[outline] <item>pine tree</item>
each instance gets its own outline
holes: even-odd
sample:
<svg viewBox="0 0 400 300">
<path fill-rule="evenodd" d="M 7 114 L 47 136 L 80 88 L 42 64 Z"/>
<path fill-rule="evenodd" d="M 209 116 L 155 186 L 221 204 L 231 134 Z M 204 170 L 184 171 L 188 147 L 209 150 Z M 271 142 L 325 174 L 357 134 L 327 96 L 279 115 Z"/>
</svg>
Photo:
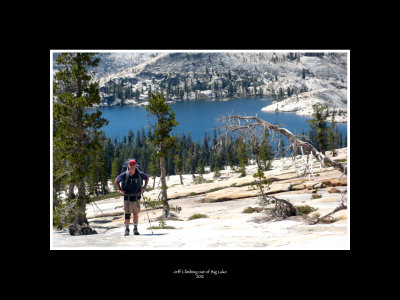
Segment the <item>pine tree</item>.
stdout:
<svg viewBox="0 0 400 300">
<path fill-rule="evenodd" d="M 254 135 L 252 135 L 249 140 L 249 144 L 252 154 L 255 156 L 257 165 L 259 169 L 260 168 L 261 170 L 260 152 L 260 145 L 258 139 L 258 137 Z"/>
<path fill-rule="evenodd" d="M 141 131 L 137 130 L 136 138 L 135 147 L 140 148 L 141 148 L 142 144 L 142 139 L 140 133 L 140 132 Z"/>
<path fill-rule="evenodd" d="M 315 143 L 316 141 L 315 147 L 325 155 L 325 151 L 327 150 L 327 132 L 328 128 L 326 122 L 327 114 L 323 112 L 328 108 L 318 103 L 312 106 L 314 111 L 312 116 L 314 117 L 310 120 L 306 120 L 311 129 L 312 139 L 313 141 L 315 137 Z"/>
<path fill-rule="evenodd" d="M 93 192 L 94 195 L 98 195 L 99 193 L 106 194 L 107 192 L 107 182 L 108 178 L 107 173 L 107 163 L 105 139 L 104 133 L 100 138 L 100 147 L 94 149 L 90 156 L 90 162 L 88 168 L 87 183 L 88 181 L 88 190 Z"/>
<path fill-rule="evenodd" d="M 58 72 L 54 75 L 53 88 L 54 101 L 53 106 L 53 153 L 54 161 L 63 161 L 64 165 L 57 165 L 58 169 L 53 171 L 57 174 L 64 173 L 63 180 L 78 187 L 78 194 L 69 212 L 73 215 L 72 222 L 75 228 L 84 223 L 88 224 L 86 216 L 86 201 L 88 197 L 86 193 L 85 178 L 87 174 L 87 161 L 91 150 L 99 146 L 99 142 L 100 128 L 108 124 L 107 120 L 101 117 L 101 110 L 91 114 L 85 112 L 85 109 L 100 103 L 100 99 L 98 83 L 91 82 L 92 77 L 88 69 L 98 66 L 99 58 L 94 58 L 95 54 L 91 53 L 60 53 L 56 60 Z M 90 130 L 93 134 L 87 134 Z"/>
<path fill-rule="evenodd" d="M 134 138 L 134 134 L 132 130 L 130 129 L 129 128 L 128 135 L 128 145 L 130 145 L 130 147 L 133 143 Z"/>
<path fill-rule="evenodd" d="M 173 148 L 176 142 L 176 136 L 170 136 L 172 129 L 179 124 L 175 119 L 175 112 L 166 104 L 164 96 L 160 93 L 152 93 L 150 98 L 148 99 L 149 105 L 145 107 L 148 112 L 156 117 L 156 123 L 152 125 L 154 137 L 152 143 L 157 149 L 157 154 L 160 159 L 161 178 L 163 201 L 163 217 L 168 217 L 169 213 L 169 208 L 167 195 L 166 174 L 165 158 L 170 150 Z"/>
<path fill-rule="evenodd" d="M 242 133 L 241 135 L 237 141 L 238 141 L 237 149 L 237 153 L 239 160 L 239 167 L 240 177 L 242 177 L 246 176 L 246 171 L 245 167 L 247 164 L 248 160 L 248 156 L 247 145 L 244 139 L 244 135 Z"/>
<path fill-rule="evenodd" d="M 192 159 L 192 155 L 193 147 L 189 147 L 188 151 L 187 149 L 186 159 L 184 161 L 184 172 L 187 173 L 194 174 L 194 170 L 192 170 L 192 164 L 193 166 Z"/>
<path fill-rule="evenodd" d="M 121 170 L 120 159 L 117 157 L 115 157 L 112 162 L 111 175 L 110 174 L 112 182 L 114 182 L 117 177 L 121 172 Z"/>
<path fill-rule="evenodd" d="M 136 88 L 134 95 L 136 101 L 139 101 L 140 99 L 140 91 L 137 89 Z"/>
<path fill-rule="evenodd" d="M 278 99 L 281 100 L 284 98 L 284 93 L 282 88 L 280 86 L 279 90 Z"/>
<path fill-rule="evenodd" d="M 271 168 L 274 155 L 271 142 L 269 141 L 269 137 L 270 135 L 268 130 L 265 130 L 263 135 L 261 139 L 260 152 L 260 159 L 262 163 L 264 166 L 264 170 L 268 170 Z"/>
<path fill-rule="evenodd" d="M 328 150 L 332 151 L 332 155 L 333 157 L 337 156 L 337 152 L 336 149 L 339 148 L 338 142 L 338 138 L 337 127 L 335 119 L 335 111 L 333 111 L 331 117 L 331 122 L 328 133 L 327 142 L 328 146 Z"/>
<path fill-rule="evenodd" d="M 153 179 L 153 190 L 155 187 L 155 181 L 157 176 L 160 176 L 160 166 L 157 160 L 158 160 L 157 154 L 153 147 L 152 146 L 152 150 L 153 150 L 150 156 L 150 161 L 147 169 L 148 175 L 152 177 Z"/>
<path fill-rule="evenodd" d="M 174 159 L 175 167 L 175 171 L 180 177 L 180 182 L 183 186 L 183 180 L 182 176 L 183 170 L 182 146 L 180 145 L 176 148 L 175 153 Z"/>
</svg>

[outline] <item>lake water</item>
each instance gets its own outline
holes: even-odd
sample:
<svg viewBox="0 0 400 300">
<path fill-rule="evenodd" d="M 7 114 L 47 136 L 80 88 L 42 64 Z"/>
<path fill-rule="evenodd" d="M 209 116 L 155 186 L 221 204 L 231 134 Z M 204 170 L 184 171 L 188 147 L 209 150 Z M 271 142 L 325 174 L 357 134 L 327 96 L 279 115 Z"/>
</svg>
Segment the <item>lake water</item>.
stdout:
<svg viewBox="0 0 400 300">
<path fill-rule="evenodd" d="M 221 125 L 216 121 L 219 117 L 233 113 L 248 116 L 256 116 L 274 125 L 278 124 L 295 134 L 301 134 L 303 129 L 307 134 L 310 129 L 307 121 L 312 117 L 300 116 L 293 113 L 286 113 L 264 112 L 260 109 L 272 103 L 272 98 L 243 98 L 226 101 L 212 101 L 202 100 L 182 102 L 169 104 L 175 112 L 176 119 L 180 124 L 174 128 L 173 133 L 184 134 L 190 133 L 193 141 L 198 141 L 201 145 L 205 131 L 212 138 L 214 129 Z M 105 134 L 113 140 L 116 136 L 120 142 L 125 134 L 126 137 L 130 128 L 136 136 L 137 131 L 144 127 L 146 134 L 151 123 L 154 123 L 155 118 L 148 113 L 143 106 L 123 105 L 125 106 L 98 107 L 98 109 L 103 112 L 103 117 L 109 120 L 109 124 L 103 128 Z M 343 140 L 346 138 L 347 128 L 347 123 L 337 123 L 339 132 L 342 132 Z"/>
</svg>

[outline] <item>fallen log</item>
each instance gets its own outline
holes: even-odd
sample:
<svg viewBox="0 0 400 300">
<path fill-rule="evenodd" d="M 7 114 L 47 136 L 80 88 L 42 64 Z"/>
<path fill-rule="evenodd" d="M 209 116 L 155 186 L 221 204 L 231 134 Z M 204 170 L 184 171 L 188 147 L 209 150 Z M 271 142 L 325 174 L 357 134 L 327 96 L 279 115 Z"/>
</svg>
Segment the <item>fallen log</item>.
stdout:
<svg viewBox="0 0 400 300">
<path fill-rule="evenodd" d="M 272 130 L 287 137 L 292 143 L 292 145 L 296 145 L 293 148 L 297 149 L 300 148 L 307 151 L 308 153 L 312 153 L 314 157 L 335 168 L 339 170 L 343 173 L 347 175 L 347 166 L 341 162 L 337 162 L 333 160 L 327 156 L 316 150 L 311 144 L 298 139 L 295 135 L 288 130 L 277 125 L 273 125 L 268 122 L 261 119 L 257 117 L 251 116 L 230 115 L 219 118 L 220 122 L 224 122 L 226 123 L 225 127 L 228 131 L 221 136 L 227 135 L 236 131 L 244 130 L 248 130 L 261 126 L 267 129 Z M 244 125 L 241 124 L 240 121 L 245 121 Z M 219 142 L 223 139 L 219 138 Z"/>
<path fill-rule="evenodd" d="M 332 211 L 329 213 L 321 217 L 319 217 L 313 221 L 309 222 L 310 225 L 313 225 L 326 220 L 329 218 L 333 218 L 331 216 L 337 212 L 344 209 L 347 209 L 347 205 L 346 205 L 342 202 L 341 204 Z"/>
</svg>

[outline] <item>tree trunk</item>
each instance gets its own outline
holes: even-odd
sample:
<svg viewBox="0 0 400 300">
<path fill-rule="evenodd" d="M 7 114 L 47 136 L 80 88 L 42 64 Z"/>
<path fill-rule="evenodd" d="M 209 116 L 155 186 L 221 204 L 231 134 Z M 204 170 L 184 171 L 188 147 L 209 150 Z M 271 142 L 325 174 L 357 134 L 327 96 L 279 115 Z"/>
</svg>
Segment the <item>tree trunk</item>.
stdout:
<svg viewBox="0 0 400 300">
<path fill-rule="evenodd" d="M 262 168 L 260 160 L 260 155 L 258 154 L 256 154 L 256 162 L 259 170 L 260 169 L 261 171 Z"/>
<path fill-rule="evenodd" d="M 82 177 L 77 184 L 78 189 L 78 193 L 77 197 L 79 202 L 76 209 L 76 213 L 73 224 L 76 225 L 83 225 L 83 223 L 89 224 L 88 223 L 86 216 L 85 185 Z M 80 156 L 83 152 L 83 139 L 84 131 L 83 124 L 81 116 L 83 112 L 80 108 L 77 113 L 79 114 L 78 121 L 78 126 L 77 151 Z M 80 173 L 84 170 L 83 162 L 79 161 L 77 165 L 77 169 L 78 169 Z"/>
<path fill-rule="evenodd" d="M 179 173 L 180 177 L 180 182 L 183 186 L 183 180 L 182 173 Z"/>
<path fill-rule="evenodd" d="M 85 234 L 89 234 L 94 231 L 89 227 L 89 223 L 86 217 L 86 201 L 85 184 L 82 177 L 77 184 L 78 189 L 77 202 L 77 206 L 75 209 L 75 214 L 73 222 L 69 229 L 71 235 Z M 79 156 L 83 155 L 84 141 L 84 133 L 83 114 L 83 110 L 80 106 L 76 111 L 77 117 L 77 143 L 76 150 Z M 82 80 L 80 75 L 77 80 L 77 97 L 82 97 Z M 77 165 L 77 168 L 81 173 L 84 169 L 83 162 L 79 161 Z M 81 64 L 79 58 L 77 61 L 79 71 L 81 68 Z M 81 56 L 78 52 L 77 57 Z"/>
<path fill-rule="evenodd" d="M 77 213 L 74 220 L 74 224 L 83 225 L 83 223 L 87 223 L 85 224 L 89 225 L 89 223 L 86 217 L 86 208 L 85 189 L 85 185 L 83 182 L 79 182 L 81 183 L 78 183 L 78 196 L 79 204 L 77 208 L 76 213 Z"/>
<path fill-rule="evenodd" d="M 74 189 L 75 185 L 74 184 L 70 184 L 68 187 L 68 197 L 72 197 L 74 194 Z"/>
<path fill-rule="evenodd" d="M 165 164 L 165 159 L 164 157 L 160 157 L 160 161 L 161 177 L 162 192 L 163 210 L 163 217 L 168 217 L 169 213 L 169 207 L 167 195 L 166 173 Z"/>
</svg>

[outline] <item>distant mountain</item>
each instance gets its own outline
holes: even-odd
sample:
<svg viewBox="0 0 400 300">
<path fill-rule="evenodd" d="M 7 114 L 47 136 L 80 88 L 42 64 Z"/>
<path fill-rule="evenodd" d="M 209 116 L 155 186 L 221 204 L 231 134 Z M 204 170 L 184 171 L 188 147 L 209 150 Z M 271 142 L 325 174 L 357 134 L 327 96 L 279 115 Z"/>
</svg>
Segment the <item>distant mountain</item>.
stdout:
<svg viewBox="0 0 400 300">
<path fill-rule="evenodd" d="M 100 60 L 99 64 L 96 68 L 97 76 L 99 78 L 115 73 L 119 72 L 125 69 L 139 64 L 145 61 L 158 55 L 158 52 L 102 52 L 96 55 Z M 54 62 L 58 54 L 58 53 L 54 51 L 53 56 Z M 56 65 L 54 63 L 53 67 L 54 71 L 56 69 Z"/>
<path fill-rule="evenodd" d="M 318 97 L 318 101 L 324 103 L 333 108 L 347 110 L 347 53 L 248 52 L 161 52 L 133 52 L 99 53 L 100 63 L 96 69 L 101 93 L 102 105 L 142 104 L 146 102 L 151 92 L 162 91 L 170 101 L 182 101 L 204 99 L 218 100 L 250 96 L 271 96 L 283 104 L 311 97 Z"/>
<path fill-rule="evenodd" d="M 98 73 L 97 75 L 99 78 L 102 77 L 119 72 L 127 68 L 137 65 L 154 57 L 158 55 L 158 52 L 115 52 L 111 53 L 101 53 L 96 56 L 100 58 L 99 66 L 96 69 Z"/>
</svg>

